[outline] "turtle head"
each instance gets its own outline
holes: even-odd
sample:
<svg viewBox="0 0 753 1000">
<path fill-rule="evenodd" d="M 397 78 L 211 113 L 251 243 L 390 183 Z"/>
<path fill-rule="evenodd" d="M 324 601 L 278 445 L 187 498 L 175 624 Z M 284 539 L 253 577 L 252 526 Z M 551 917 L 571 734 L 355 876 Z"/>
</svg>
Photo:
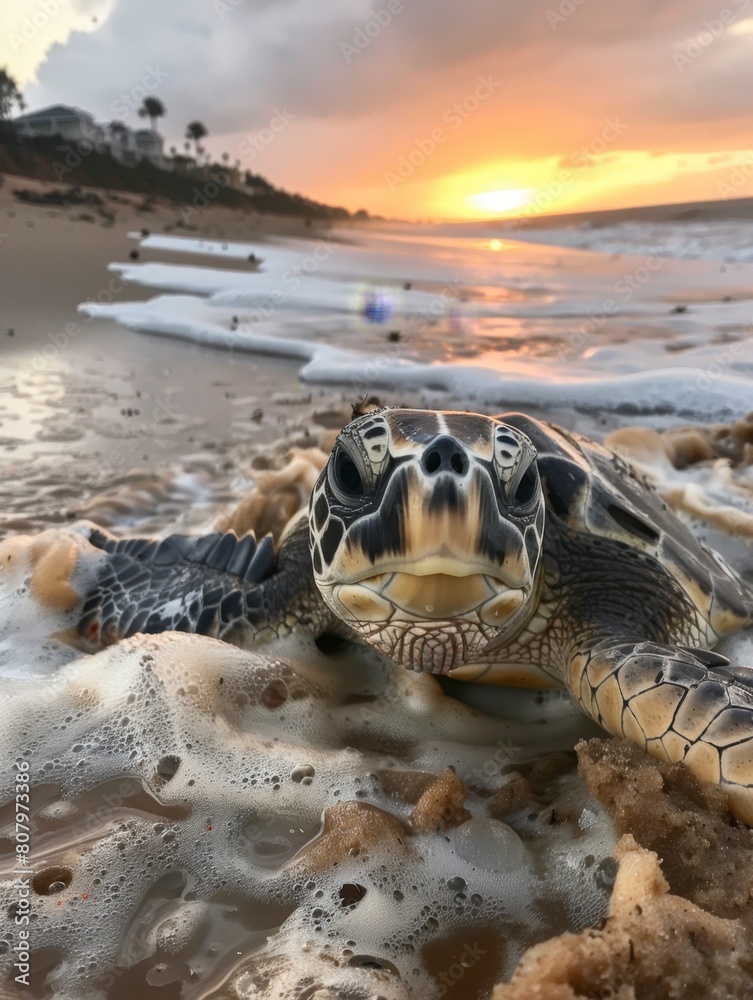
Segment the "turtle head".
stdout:
<svg viewBox="0 0 753 1000">
<path fill-rule="evenodd" d="M 537 591 L 545 511 L 534 446 L 522 432 L 491 417 L 458 412 L 387 409 L 360 416 L 342 431 L 313 491 L 309 511 L 311 555 L 316 582 L 325 600 L 336 615 L 389 657 L 412 669 L 442 673 L 473 661 L 491 641 L 513 637 L 533 614 Z"/>
</svg>

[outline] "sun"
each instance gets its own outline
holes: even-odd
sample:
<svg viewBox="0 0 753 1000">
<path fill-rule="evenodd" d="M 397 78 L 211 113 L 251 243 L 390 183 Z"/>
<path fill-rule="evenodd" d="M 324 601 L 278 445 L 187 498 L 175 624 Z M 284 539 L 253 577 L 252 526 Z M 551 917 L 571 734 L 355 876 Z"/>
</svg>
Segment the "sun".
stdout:
<svg viewBox="0 0 753 1000">
<path fill-rule="evenodd" d="M 489 212 L 502 214 L 524 207 L 531 193 L 531 189 L 502 189 L 483 192 L 470 197 L 469 201 L 478 209 Z"/>
</svg>

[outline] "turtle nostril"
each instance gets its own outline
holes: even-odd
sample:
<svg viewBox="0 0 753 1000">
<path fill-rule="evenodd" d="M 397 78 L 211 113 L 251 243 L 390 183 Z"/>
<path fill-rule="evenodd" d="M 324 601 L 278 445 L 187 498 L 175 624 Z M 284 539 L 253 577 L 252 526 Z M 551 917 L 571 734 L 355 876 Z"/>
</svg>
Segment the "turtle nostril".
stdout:
<svg viewBox="0 0 753 1000">
<path fill-rule="evenodd" d="M 423 456 L 422 466 L 425 473 L 431 475 L 442 471 L 453 472 L 459 475 L 464 475 L 468 468 L 468 458 L 461 446 L 451 437 L 444 437 L 434 442 L 432 446 Z"/>
</svg>

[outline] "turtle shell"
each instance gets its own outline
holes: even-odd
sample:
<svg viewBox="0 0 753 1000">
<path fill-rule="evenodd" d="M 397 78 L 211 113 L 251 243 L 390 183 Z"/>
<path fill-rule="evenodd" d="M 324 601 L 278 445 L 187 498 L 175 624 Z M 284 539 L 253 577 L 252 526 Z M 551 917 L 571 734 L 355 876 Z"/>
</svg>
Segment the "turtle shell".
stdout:
<svg viewBox="0 0 753 1000">
<path fill-rule="evenodd" d="M 545 532 L 556 530 L 558 520 L 577 531 L 611 539 L 652 556 L 680 585 L 701 616 L 719 637 L 742 628 L 753 619 L 753 589 L 739 578 L 723 559 L 695 537 L 655 491 L 652 485 L 619 456 L 591 440 L 551 424 L 538 421 L 526 415 L 511 413 L 496 417 L 526 434 L 538 451 L 537 461 L 549 516 Z"/>
</svg>

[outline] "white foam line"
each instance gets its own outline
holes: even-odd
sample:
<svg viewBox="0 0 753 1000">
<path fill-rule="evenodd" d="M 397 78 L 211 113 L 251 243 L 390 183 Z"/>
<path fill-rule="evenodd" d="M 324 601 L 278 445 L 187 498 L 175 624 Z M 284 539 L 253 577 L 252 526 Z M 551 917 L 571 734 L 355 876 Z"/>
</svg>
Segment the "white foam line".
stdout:
<svg viewBox="0 0 753 1000">
<path fill-rule="evenodd" d="M 258 258 L 263 248 L 265 256 L 275 252 L 276 248 L 266 245 L 252 243 L 206 240 L 197 238 L 181 237 L 158 234 L 151 234 L 145 237 L 139 232 L 129 232 L 128 237 L 139 241 L 142 248 L 163 250 L 181 253 L 202 254 L 240 260 L 247 260 L 252 253 Z"/>
<path fill-rule="evenodd" d="M 743 415 L 751 408 L 751 381 L 731 375 L 711 375 L 702 369 L 690 368 L 663 369 L 619 376 L 550 381 L 539 378 L 511 378 L 487 369 L 448 364 L 420 364 L 388 354 L 368 355 L 316 342 L 243 330 L 230 330 L 214 322 L 210 306 L 191 296 L 162 296 L 145 303 L 85 303 L 78 308 L 85 315 L 115 320 L 127 327 L 142 332 L 183 339 L 210 346 L 303 361 L 299 374 L 302 381 L 318 385 L 356 386 L 360 389 L 417 390 L 444 392 L 467 403 L 477 402 L 503 410 L 515 405 L 643 414 L 654 413 L 707 419 Z M 276 316 L 272 328 L 281 328 L 283 316 Z"/>
<path fill-rule="evenodd" d="M 213 305 L 268 309 L 286 308 L 294 311 L 315 310 L 332 314 L 341 313 L 353 314 L 362 312 L 367 293 L 380 293 L 390 298 L 391 314 L 397 318 L 425 314 L 430 316 L 439 298 L 428 292 L 387 287 L 368 288 L 361 282 L 350 282 L 312 275 L 299 275 L 292 271 L 279 274 L 255 273 L 188 265 L 147 262 L 142 264 L 112 263 L 107 268 L 126 282 L 158 290 L 207 296 Z M 489 303 L 463 303 L 463 315 L 501 315 L 500 309 Z M 442 302 L 442 314 L 461 304 L 456 300 L 448 299 L 446 305 Z"/>
<path fill-rule="evenodd" d="M 459 399 L 505 409 L 515 406 L 534 406 L 549 409 L 571 409 L 632 414 L 660 414 L 709 419 L 724 416 L 741 416 L 750 410 L 752 385 L 748 380 L 731 376 L 720 377 L 711 387 L 702 390 L 697 387 L 709 376 L 702 369 L 666 369 L 605 378 L 581 379 L 564 382 L 548 382 L 538 379 L 512 379 L 490 373 L 486 369 L 449 365 L 413 365 L 404 369 L 379 369 L 380 359 L 365 359 L 367 379 L 375 388 L 391 390 L 398 388 L 446 392 Z M 363 381 L 363 372 L 350 367 L 338 370 L 330 365 L 325 372 L 316 359 L 301 371 L 303 381 L 337 385 Z"/>
<path fill-rule="evenodd" d="M 542 229 L 519 229 L 504 233 L 505 237 L 519 242 L 540 244 L 605 254 L 658 255 L 688 260 L 715 260 L 733 263 L 750 263 L 753 259 L 753 245 L 749 222 L 745 220 L 724 220 L 702 221 L 684 221 L 644 222 L 628 221 L 607 226 Z"/>
<path fill-rule="evenodd" d="M 391 283 L 401 287 L 406 280 L 424 280 L 445 283 L 461 272 L 469 272 L 469 267 L 443 267 L 397 255 L 389 249 L 369 249 L 325 237 L 318 239 L 280 239 L 274 244 L 267 243 L 261 244 L 225 241 L 216 241 L 154 234 L 144 238 L 138 233 L 130 233 L 131 238 L 140 239 L 141 248 L 188 254 L 214 256 L 228 260 L 247 261 L 252 254 L 259 264 L 259 271 L 248 273 L 276 275 L 282 277 L 302 271 L 305 276 L 311 266 L 318 275 L 326 274 L 331 277 L 351 277 L 354 273 L 371 282 Z M 342 263 L 342 257 L 347 257 L 347 266 Z"/>
<path fill-rule="evenodd" d="M 108 265 L 108 270 L 118 275 L 125 282 L 151 288 L 157 288 L 165 291 L 186 292 L 207 296 L 225 291 L 238 286 L 247 287 L 254 276 L 250 273 L 198 266 L 149 262 L 140 264 L 112 263 Z"/>
<path fill-rule="evenodd" d="M 147 302 L 115 303 L 84 303 L 78 307 L 79 312 L 93 318 L 106 318 L 120 323 L 127 328 L 140 332 L 187 340 L 208 346 L 251 353 L 265 354 L 305 361 L 310 361 L 318 351 L 324 356 L 329 352 L 340 353 L 337 349 L 313 342 L 291 338 L 277 338 L 269 335 L 249 333 L 243 330 L 232 330 L 217 323 L 190 318 L 198 313 L 197 301 L 193 296 L 160 296 Z M 176 315 L 166 318 L 168 310 Z"/>
<path fill-rule="evenodd" d="M 401 286 L 406 282 L 423 281 L 452 286 L 464 282 L 504 288 L 516 280 L 508 265 L 519 267 L 521 263 L 506 259 L 504 277 L 499 272 L 500 259 L 486 250 L 482 253 L 471 239 L 469 245 L 447 247 L 439 260 L 430 259 L 436 248 L 418 238 L 405 243 L 387 238 L 368 247 L 327 236 L 315 240 L 302 238 L 279 238 L 273 243 L 251 243 L 211 240 L 155 234 L 142 238 L 139 233 L 130 233 L 131 238 L 140 239 L 141 248 L 197 255 L 214 256 L 229 260 L 247 261 L 252 253 L 256 259 L 260 270 L 255 272 L 282 275 L 313 263 L 315 272 L 333 277 L 351 278 L 356 273 L 369 282 L 390 283 Z M 592 284 L 589 276 L 573 272 L 568 277 L 567 291 L 571 295 L 575 286 Z M 530 256 L 530 246 L 525 246 L 525 253 Z"/>
<path fill-rule="evenodd" d="M 362 313 L 366 295 L 373 292 L 387 296 L 391 303 L 391 315 L 395 318 L 425 317 L 435 319 L 455 313 L 468 317 L 509 318 L 586 318 L 594 314 L 593 299 L 566 299 L 543 296 L 541 301 L 521 302 L 478 300 L 463 301 L 448 294 L 443 296 L 416 289 L 405 290 L 397 282 L 392 286 L 383 283 L 369 284 L 356 277 L 340 280 L 316 274 L 301 275 L 289 268 L 282 272 L 246 272 L 192 265 L 145 262 L 136 264 L 114 263 L 107 266 L 125 282 L 159 290 L 207 296 L 214 305 L 241 308 L 281 308 L 351 314 Z M 613 317 L 657 314 L 657 307 L 654 303 L 635 300 L 610 313 Z"/>
</svg>

